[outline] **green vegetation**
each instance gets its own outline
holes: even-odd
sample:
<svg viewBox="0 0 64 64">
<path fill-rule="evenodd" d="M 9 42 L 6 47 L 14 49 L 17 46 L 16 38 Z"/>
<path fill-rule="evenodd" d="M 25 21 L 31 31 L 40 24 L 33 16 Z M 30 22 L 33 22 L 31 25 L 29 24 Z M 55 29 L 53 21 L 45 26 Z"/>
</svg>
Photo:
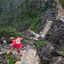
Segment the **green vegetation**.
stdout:
<svg viewBox="0 0 64 64">
<path fill-rule="evenodd" d="M 38 2 L 40 3 L 30 1 L 32 2 L 29 2 L 29 0 L 23 0 L 23 3 L 21 3 L 17 6 L 16 7 L 15 9 L 14 7 L 15 5 L 15 0 L 14 1 L 12 0 L 11 0 L 10 5 L 8 0 L 5 1 L 6 5 L 5 7 L 5 3 L 3 6 L 2 4 L 3 0 L 0 1 L 1 4 L 1 5 L 0 9 L 2 6 L 5 12 L 5 18 L 6 16 L 5 20 L 5 24 L 1 25 L 4 26 L 6 26 L 4 27 L 8 26 L 12 27 L 16 29 L 18 29 L 16 28 L 20 25 L 18 24 L 22 24 L 23 26 L 23 27 L 20 32 L 25 30 L 25 29 L 29 28 L 34 31 L 34 32 L 39 33 L 41 29 L 40 25 L 41 25 L 43 19 L 41 18 L 42 14 L 43 16 L 44 14 L 48 8 L 46 7 L 48 6 L 45 6 L 44 2 L 42 6 L 42 3 Z M 9 7 L 8 5 L 12 6 L 9 8 L 11 9 L 6 8 Z M 0 14 L 1 13 L 3 12 L 1 8 L 0 12 L 1 10 Z M 48 3 L 49 3 L 49 2 L 48 1 Z M 25 4 L 25 5 L 24 6 L 24 4 Z M 40 4 L 40 5 L 39 6 L 39 4 Z M 12 13 L 11 14 L 11 12 L 12 12 Z"/>
<path fill-rule="evenodd" d="M 37 44 L 38 45 L 41 47 L 42 47 L 49 42 L 47 41 L 38 41 Z"/>
<path fill-rule="evenodd" d="M 59 0 L 59 1 L 64 3 L 64 0 Z"/>
<path fill-rule="evenodd" d="M 2 19 L 4 19 L 2 22 L 4 23 L 0 26 L 7 27 L 9 26 L 15 28 L 16 29 L 20 23 L 21 24 L 23 25 L 23 29 L 20 31 L 23 31 L 27 28 L 29 28 L 37 33 L 39 33 L 40 28 L 41 29 L 39 25 L 40 24 L 42 20 L 41 17 L 47 9 L 46 7 L 39 5 L 41 6 L 37 7 L 38 5 L 38 3 L 30 1 L 32 2 L 29 2 L 29 0 L 24 0 L 24 2 L 20 4 L 15 8 L 14 9 L 15 4 L 15 0 L 13 1 L 11 0 L 10 4 L 11 3 L 10 5 L 8 0 L 5 0 L 7 1 L 1 0 L 0 3 L 0 14 L 5 16 L 6 17 Z M 10 6 L 9 5 L 13 7 L 10 7 L 10 9 L 6 8 Z M 23 3 L 26 5 L 25 7 L 23 4 Z M 5 3 L 5 4 L 4 5 L 4 3 Z M 29 6 L 29 4 L 30 4 L 30 5 Z M 3 12 L 4 12 L 4 13 L 3 14 Z M 11 14 L 11 12 L 12 12 L 12 13 Z"/>
<path fill-rule="evenodd" d="M 60 51 L 64 52 L 64 48 Z"/>
<path fill-rule="evenodd" d="M 13 1 L 13 0 L 9 1 L 9 0 L 4 1 L 4 0 L 0 0 L 0 14 L 5 16 L 4 17 L 2 22 L 4 23 L 1 26 L 3 26 L 3 27 L 11 27 L 17 29 L 18 26 L 21 24 L 23 27 L 22 28 L 20 27 L 21 30 L 20 30 L 20 32 L 26 30 L 28 28 L 34 31 L 34 32 L 39 33 L 42 28 L 40 25 L 41 25 L 43 19 L 40 17 L 43 16 L 47 9 L 49 9 L 48 6 L 51 2 L 47 1 L 42 4 L 42 3 L 39 2 L 33 2 L 33 1 L 31 1 L 29 2 L 29 0 L 22 0 L 23 2 L 18 3 L 18 6 L 16 6 L 16 3 L 17 1 L 16 0 Z M 55 3 L 55 2 L 54 2 Z M 40 5 L 39 4 L 40 4 Z M 46 4 L 46 5 L 45 5 Z M 4 21 L 4 22 L 3 21 Z"/>
<path fill-rule="evenodd" d="M 0 16 L 2 14 L 3 10 L 3 4 L 2 6 L 3 0 L 0 0 Z"/>
<path fill-rule="evenodd" d="M 52 33 L 53 32 L 49 31 L 48 30 L 47 35 L 51 35 Z"/>
<path fill-rule="evenodd" d="M 16 64 L 14 63 L 18 60 L 17 59 L 13 59 L 10 55 L 7 55 L 6 58 L 9 59 L 9 64 Z"/>
<path fill-rule="evenodd" d="M 47 9 L 45 8 L 40 8 L 40 10 L 38 11 L 34 8 L 35 4 L 32 5 L 34 6 L 30 5 L 32 6 L 29 11 L 29 12 L 24 8 L 22 8 L 21 10 L 22 12 L 21 14 L 23 18 L 23 20 L 22 24 L 24 24 L 24 29 L 26 29 L 26 27 L 30 27 L 29 28 L 37 33 L 39 33 L 40 28 L 39 24 L 40 24 L 42 20 L 41 17 Z M 23 11 L 22 10 L 23 9 Z"/>
<path fill-rule="evenodd" d="M 0 37 L 5 36 L 3 37 L 9 38 L 10 36 L 19 37 L 24 37 L 20 34 L 22 33 L 15 32 L 17 31 L 15 29 L 8 27 L 10 28 L 0 28 Z"/>
<path fill-rule="evenodd" d="M 54 22 L 58 21 L 56 20 L 52 21 Z"/>
<path fill-rule="evenodd" d="M 24 40 L 26 43 L 33 42 L 35 41 L 33 40 Z"/>
</svg>

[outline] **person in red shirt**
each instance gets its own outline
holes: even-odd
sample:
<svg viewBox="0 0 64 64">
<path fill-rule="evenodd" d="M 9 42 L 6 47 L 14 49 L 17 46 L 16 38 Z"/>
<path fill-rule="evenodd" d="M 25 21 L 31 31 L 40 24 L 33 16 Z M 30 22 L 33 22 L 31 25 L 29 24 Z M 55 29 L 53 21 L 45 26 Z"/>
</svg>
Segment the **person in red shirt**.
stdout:
<svg viewBox="0 0 64 64">
<path fill-rule="evenodd" d="M 17 37 L 18 38 L 10 37 L 10 39 L 12 42 L 11 46 L 11 50 L 6 53 L 6 54 L 10 54 L 11 51 L 15 48 L 16 48 L 18 54 L 20 54 L 20 49 L 21 51 L 22 45 L 21 40 L 23 40 L 23 38 Z"/>
</svg>

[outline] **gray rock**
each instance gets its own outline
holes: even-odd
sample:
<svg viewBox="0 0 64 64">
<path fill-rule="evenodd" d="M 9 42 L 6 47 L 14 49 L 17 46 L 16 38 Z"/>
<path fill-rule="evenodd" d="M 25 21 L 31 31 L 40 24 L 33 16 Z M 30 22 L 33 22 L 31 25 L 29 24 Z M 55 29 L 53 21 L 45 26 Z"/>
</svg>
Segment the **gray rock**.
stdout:
<svg viewBox="0 0 64 64">
<path fill-rule="evenodd" d="M 29 49 L 27 53 L 26 51 L 26 55 L 25 53 L 21 58 L 21 61 L 19 61 L 19 64 L 21 63 L 22 64 L 40 64 L 40 60 L 39 56 L 36 56 L 36 50 L 34 49 Z M 18 64 L 17 61 L 16 64 Z"/>
<path fill-rule="evenodd" d="M 52 59 L 52 63 L 49 64 L 64 64 L 64 58 L 61 56 L 57 57 L 53 57 Z"/>
<path fill-rule="evenodd" d="M 55 57 L 62 56 L 58 58 L 61 59 L 61 57 L 63 57 L 64 56 L 64 52 L 61 52 L 57 46 L 55 46 L 54 44 L 48 43 L 46 46 L 39 49 L 38 54 L 39 54 L 40 58 L 41 59 L 42 63 L 47 64 L 48 63 L 49 64 L 51 62 L 51 64 L 53 64 L 54 59 L 53 59 Z M 60 62 L 60 60 L 57 60 L 58 61 Z M 58 62 L 57 64 L 59 64 Z M 56 60 L 56 59 L 55 60 Z M 54 63 L 55 64 L 55 63 Z M 62 63 L 61 64 L 62 64 Z"/>
<path fill-rule="evenodd" d="M 29 62 L 25 61 L 23 62 L 21 63 L 23 64 L 29 64 Z"/>
</svg>

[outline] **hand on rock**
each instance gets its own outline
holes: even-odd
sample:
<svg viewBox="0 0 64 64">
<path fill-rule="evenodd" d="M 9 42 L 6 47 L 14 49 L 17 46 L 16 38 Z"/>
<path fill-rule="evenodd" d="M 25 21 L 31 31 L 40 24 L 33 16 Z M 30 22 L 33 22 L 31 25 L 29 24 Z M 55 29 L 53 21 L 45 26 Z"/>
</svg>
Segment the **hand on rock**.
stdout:
<svg viewBox="0 0 64 64">
<path fill-rule="evenodd" d="M 9 50 L 6 54 L 10 54 Z"/>
<path fill-rule="evenodd" d="M 12 44 L 9 44 L 9 46 L 12 46 Z"/>
</svg>

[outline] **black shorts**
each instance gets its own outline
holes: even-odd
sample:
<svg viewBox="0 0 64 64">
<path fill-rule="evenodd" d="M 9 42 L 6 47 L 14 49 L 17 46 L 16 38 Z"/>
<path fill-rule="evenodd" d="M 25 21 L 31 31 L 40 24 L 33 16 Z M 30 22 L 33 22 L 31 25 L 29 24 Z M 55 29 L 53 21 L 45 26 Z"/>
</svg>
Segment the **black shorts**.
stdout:
<svg viewBox="0 0 64 64">
<path fill-rule="evenodd" d="M 21 49 L 18 49 L 17 52 L 20 53 Z"/>
</svg>

